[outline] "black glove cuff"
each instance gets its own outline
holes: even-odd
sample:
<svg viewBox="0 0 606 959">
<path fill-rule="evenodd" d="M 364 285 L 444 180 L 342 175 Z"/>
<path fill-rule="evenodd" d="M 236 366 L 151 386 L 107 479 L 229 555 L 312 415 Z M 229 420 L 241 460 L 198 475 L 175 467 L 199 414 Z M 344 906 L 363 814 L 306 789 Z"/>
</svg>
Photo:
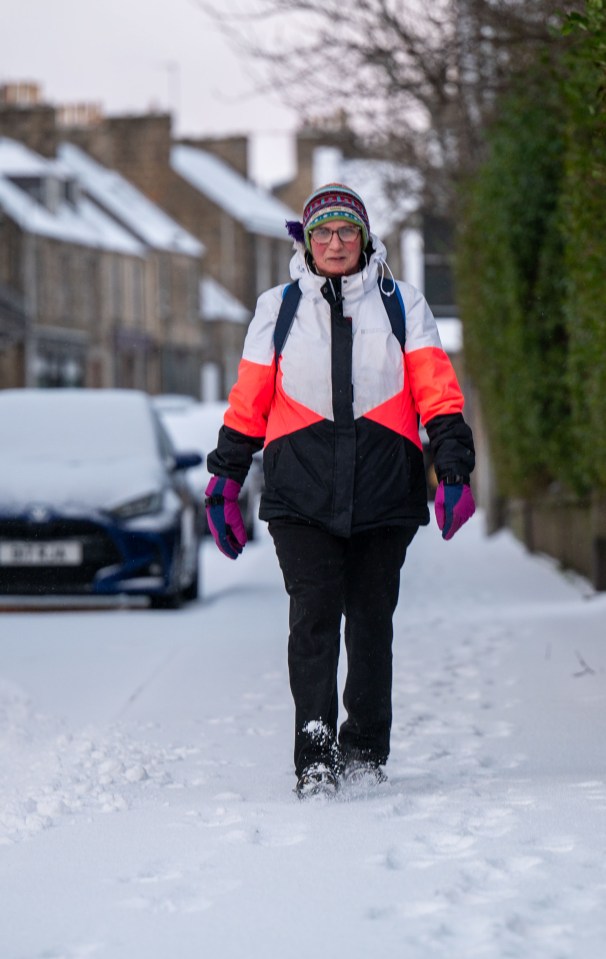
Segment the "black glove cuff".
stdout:
<svg viewBox="0 0 606 959">
<path fill-rule="evenodd" d="M 454 475 L 450 474 L 443 477 L 442 482 L 446 485 L 469 485 L 469 478 L 462 475 Z"/>
</svg>

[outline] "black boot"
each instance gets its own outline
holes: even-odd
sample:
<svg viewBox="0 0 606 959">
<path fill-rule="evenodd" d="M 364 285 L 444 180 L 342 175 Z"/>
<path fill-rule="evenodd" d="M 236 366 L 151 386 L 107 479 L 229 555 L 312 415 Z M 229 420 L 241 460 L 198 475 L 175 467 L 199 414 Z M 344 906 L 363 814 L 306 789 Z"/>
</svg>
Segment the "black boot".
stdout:
<svg viewBox="0 0 606 959">
<path fill-rule="evenodd" d="M 300 800 L 315 798 L 333 799 L 336 795 L 338 788 L 338 779 L 332 768 L 324 763 L 318 762 L 310 765 L 305 768 L 299 777 L 295 791 Z"/>
</svg>

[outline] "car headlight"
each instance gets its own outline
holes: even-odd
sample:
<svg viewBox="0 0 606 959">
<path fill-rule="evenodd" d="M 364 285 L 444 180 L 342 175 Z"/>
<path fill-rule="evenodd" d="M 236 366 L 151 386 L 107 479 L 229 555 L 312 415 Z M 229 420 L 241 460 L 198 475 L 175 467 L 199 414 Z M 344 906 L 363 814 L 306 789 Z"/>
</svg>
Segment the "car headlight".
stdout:
<svg viewBox="0 0 606 959">
<path fill-rule="evenodd" d="M 154 514 L 160 512 L 163 506 L 163 496 L 162 492 L 155 492 L 128 501 L 111 510 L 112 515 L 116 518 L 121 519 L 129 519 L 148 514 Z"/>
</svg>

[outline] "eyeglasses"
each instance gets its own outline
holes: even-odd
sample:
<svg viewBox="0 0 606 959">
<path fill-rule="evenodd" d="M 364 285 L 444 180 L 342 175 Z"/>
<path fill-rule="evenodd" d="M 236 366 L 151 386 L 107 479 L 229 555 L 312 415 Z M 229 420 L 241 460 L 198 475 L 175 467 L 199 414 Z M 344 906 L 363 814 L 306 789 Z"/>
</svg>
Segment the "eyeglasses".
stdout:
<svg viewBox="0 0 606 959">
<path fill-rule="evenodd" d="M 337 234 L 341 242 L 346 243 L 350 243 L 355 241 L 359 237 L 361 232 L 360 228 L 352 226 L 345 226 L 334 230 L 324 227 L 318 227 L 311 231 L 311 236 L 314 241 L 321 245 L 326 245 L 331 242 L 333 235 Z"/>
</svg>

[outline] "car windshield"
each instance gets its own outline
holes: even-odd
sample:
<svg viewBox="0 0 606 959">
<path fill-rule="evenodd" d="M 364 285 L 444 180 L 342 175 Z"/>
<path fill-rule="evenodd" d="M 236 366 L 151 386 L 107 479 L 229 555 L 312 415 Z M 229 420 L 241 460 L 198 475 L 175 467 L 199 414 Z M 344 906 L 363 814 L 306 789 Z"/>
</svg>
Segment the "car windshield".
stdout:
<svg viewBox="0 0 606 959">
<path fill-rule="evenodd" d="M 56 460 L 72 459 L 77 460 L 140 457 L 157 457 L 158 450 L 153 418 L 145 397 L 135 392 L 60 390 L 13 390 L 0 393 L 0 449 L 11 457 Z"/>
</svg>

